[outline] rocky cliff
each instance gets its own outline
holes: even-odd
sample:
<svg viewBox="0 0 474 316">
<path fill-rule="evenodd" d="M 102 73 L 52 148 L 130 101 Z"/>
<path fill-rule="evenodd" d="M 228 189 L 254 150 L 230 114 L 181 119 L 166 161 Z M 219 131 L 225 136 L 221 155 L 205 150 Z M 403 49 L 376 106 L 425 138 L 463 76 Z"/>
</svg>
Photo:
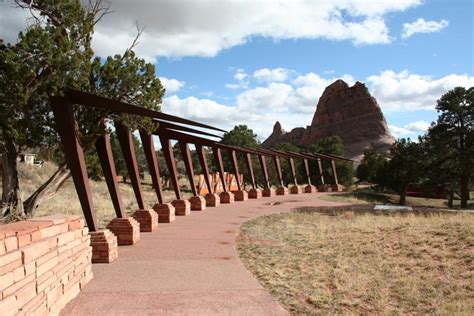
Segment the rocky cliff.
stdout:
<svg viewBox="0 0 474 316">
<path fill-rule="evenodd" d="M 351 88 L 342 80 L 337 80 L 326 88 L 319 100 L 311 125 L 306 128 L 296 128 L 289 132 L 285 132 L 278 121 L 274 126 L 273 133 L 263 143 L 263 147 L 270 148 L 283 142 L 287 142 L 301 146 L 307 146 L 315 143 L 322 138 L 337 135 L 343 140 L 346 158 L 362 159 L 364 149 L 373 148 L 380 152 L 387 152 L 390 146 L 395 140 L 389 131 L 383 114 L 376 100 L 370 94 L 366 86 L 358 81 Z"/>
</svg>

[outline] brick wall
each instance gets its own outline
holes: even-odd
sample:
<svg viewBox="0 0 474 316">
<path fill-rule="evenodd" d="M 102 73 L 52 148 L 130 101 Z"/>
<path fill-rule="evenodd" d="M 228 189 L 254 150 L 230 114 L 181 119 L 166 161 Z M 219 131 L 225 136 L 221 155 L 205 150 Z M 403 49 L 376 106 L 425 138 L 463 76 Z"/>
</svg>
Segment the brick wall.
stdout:
<svg viewBox="0 0 474 316">
<path fill-rule="evenodd" d="M 76 216 L 55 216 L 35 219 L 0 226 L 0 315 L 4 316 L 21 314 L 30 315 L 59 314 L 60 310 L 71 300 L 78 295 L 81 290 L 92 278 L 90 236 L 81 219 Z"/>
</svg>

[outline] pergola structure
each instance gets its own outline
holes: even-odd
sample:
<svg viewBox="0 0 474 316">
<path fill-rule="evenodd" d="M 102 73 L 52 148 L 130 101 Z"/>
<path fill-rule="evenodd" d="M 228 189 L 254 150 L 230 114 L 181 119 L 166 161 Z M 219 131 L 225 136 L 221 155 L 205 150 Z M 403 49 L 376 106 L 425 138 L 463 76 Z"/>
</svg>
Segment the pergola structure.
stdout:
<svg viewBox="0 0 474 316">
<path fill-rule="evenodd" d="M 301 159 L 304 163 L 307 181 L 304 192 L 309 193 L 317 191 L 311 183 L 309 161 L 316 161 L 321 185 L 317 188 L 322 191 L 326 190 L 322 166 L 322 160 L 330 161 L 333 175 L 332 190 L 339 190 L 335 161 L 347 161 L 346 158 L 331 155 L 289 152 L 233 146 L 220 143 L 221 137 L 215 132 L 225 132 L 225 130 L 198 122 L 72 89 L 67 89 L 63 96 L 50 97 L 58 131 L 64 148 L 66 158 L 89 230 L 92 236 L 92 245 L 100 243 L 110 244 L 109 235 L 99 230 L 82 147 L 74 110 L 76 104 L 104 111 L 106 117 L 118 117 L 113 122 L 117 136 L 139 209 L 130 218 L 126 215 L 120 193 L 116 169 L 109 136 L 107 133 L 96 138 L 95 146 L 115 211 L 116 218 L 106 226 L 118 238 L 118 244 L 133 244 L 139 240 L 139 231 L 153 231 L 159 222 L 172 222 L 176 215 L 186 216 L 192 210 L 203 210 L 207 207 L 214 207 L 222 203 L 231 203 L 235 201 L 244 201 L 248 198 L 257 198 L 275 195 L 271 185 L 267 165 L 267 158 L 273 161 L 278 179 L 277 195 L 287 194 L 288 190 L 284 182 L 280 159 L 287 159 L 290 165 L 293 182 L 290 191 L 293 195 L 300 193 L 302 189 L 298 186 L 294 160 Z M 144 129 L 138 130 L 157 200 L 151 209 L 146 205 L 140 180 L 132 133 L 120 119 L 120 115 L 133 115 L 150 118 L 159 125 L 151 134 Z M 158 163 L 153 135 L 159 138 L 175 195 L 175 199 L 170 203 L 165 201 L 161 180 L 160 167 Z M 189 200 L 183 198 L 179 183 L 175 157 L 172 144 L 175 140 L 181 152 L 192 194 Z M 199 196 L 195 180 L 195 170 L 189 146 L 194 144 L 208 193 L 204 196 Z M 211 185 L 207 154 L 210 150 L 222 184 L 222 192 L 216 192 L 215 187 Z M 251 188 L 247 193 L 241 180 L 237 154 L 243 155 L 250 179 Z M 226 170 L 235 177 L 238 190 L 231 192 L 225 176 L 224 161 L 227 157 L 233 170 Z M 263 176 L 263 195 L 256 180 L 251 156 L 257 156 Z M 105 262 L 101 256 L 100 251 L 96 249 L 93 255 L 94 262 Z"/>
</svg>

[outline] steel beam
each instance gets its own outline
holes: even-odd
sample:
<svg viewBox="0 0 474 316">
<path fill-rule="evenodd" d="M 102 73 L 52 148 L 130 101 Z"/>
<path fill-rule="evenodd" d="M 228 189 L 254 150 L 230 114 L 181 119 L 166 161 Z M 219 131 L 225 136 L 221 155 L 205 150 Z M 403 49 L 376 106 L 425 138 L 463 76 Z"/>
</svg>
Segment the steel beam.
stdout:
<svg viewBox="0 0 474 316">
<path fill-rule="evenodd" d="M 288 159 L 290 166 L 291 172 L 293 179 L 294 185 L 297 186 L 298 184 L 297 185 L 296 171 L 293 158 L 288 158 Z"/>
<path fill-rule="evenodd" d="M 251 180 L 252 188 L 255 189 L 256 189 L 256 183 L 254 173 L 251 156 L 250 157 L 250 153 L 246 152 L 248 153 L 244 153 L 245 157 L 245 159 L 249 172 Z"/>
<path fill-rule="evenodd" d="M 98 137 L 95 143 L 95 146 L 105 179 L 111 198 L 117 218 L 124 218 L 125 214 L 123 209 L 116 171 L 115 163 L 113 157 L 112 150 L 110 142 L 110 138 L 108 134 L 106 134 Z"/>
<path fill-rule="evenodd" d="M 215 146 L 213 146 L 212 149 L 215 161 L 217 164 L 219 170 L 219 174 L 222 184 L 224 192 L 228 192 L 226 181 L 224 173 L 224 169 L 221 151 L 219 147 Z"/>
<path fill-rule="evenodd" d="M 120 122 L 116 122 L 115 125 L 117 136 L 124 158 L 128 173 L 130 177 L 132 185 L 139 209 L 145 209 L 145 206 L 141 186 L 139 175 L 138 164 L 136 159 L 136 155 L 133 141 L 132 134 L 124 124 Z"/>
<path fill-rule="evenodd" d="M 170 175 L 170 176 L 175 194 L 177 200 L 181 200 L 181 192 L 179 186 L 177 175 L 176 161 L 174 155 L 171 144 L 170 139 L 160 135 L 159 137 L 162 148 L 163 153 Z"/>
<path fill-rule="evenodd" d="M 331 166 L 333 177 L 334 184 L 337 185 L 339 184 L 338 179 L 336 167 L 336 163 L 335 160 L 331 160 Z"/>
<path fill-rule="evenodd" d="M 209 194 L 214 193 L 214 190 L 211 185 L 208 164 L 207 159 L 204 147 L 202 145 L 196 144 L 196 151 L 200 162 L 204 177 L 209 193 Z"/>
<path fill-rule="evenodd" d="M 272 158 L 275 166 L 278 178 L 281 187 L 284 187 L 284 183 L 283 178 L 281 167 L 280 157 L 276 155 L 275 154 Z"/>
<path fill-rule="evenodd" d="M 187 143 L 182 141 L 178 141 L 179 146 L 183 156 L 183 159 L 185 166 L 188 178 L 191 188 L 192 192 L 194 196 L 198 196 L 198 194 L 196 186 L 194 180 L 194 169 L 193 165 L 190 151 L 189 147 Z"/>
<path fill-rule="evenodd" d="M 306 175 L 307 177 L 308 185 L 311 185 L 310 171 L 309 166 L 308 159 L 304 158 L 303 159 Z"/>
<path fill-rule="evenodd" d="M 161 181 L 160 171 L 154 145 L 153 139 L 153 135 L 149 134 L 144 130 L 140 130 L 140 135 L 143 147 L 153 185 L 158 200 L 160 204 L 164 203 L 164 199 Z"/>
<path fill-rule="evenodd" d="M 231 158 L 232 165 L 238 188 L 239 191 L 243 190 L 242 189 L 242 185 L 243 185 L 240 180 L 240 175 L 238 163 L 236 155 L 236 151 L 232 149 L 228 149 L 228 152 Z"/>
<path fill-rule="evenodd" d="M 262 171 L 264 178 L 264 188 L 270 188 L 270 184 L 269 179 L 265 156 L 261 155 L 258 155 L 258 157 Z"/>
<path fill-rule="evenodd" d="M 321 184 L 325 185 L 324 174 L 322 164 L 322 162 L 320 158 L 317 158 L 317 164 L 320 177 Z"/>
<path fill-rule="evenodd" d="M 95 210 L 93 203 L 92 198 L 83 151 L 79 139 L 77 138 L 78 130 L 77 123 L 74 116 L 72 102 L 66 97 L 51 97 L 50 100 L 53 111 L 55 117 L 56 125 L 59 134 L 64 148 L 66 160 L 72 176 L 79 199 L 89 231 L 97 231 L 98 227 Z"/>
</svg>

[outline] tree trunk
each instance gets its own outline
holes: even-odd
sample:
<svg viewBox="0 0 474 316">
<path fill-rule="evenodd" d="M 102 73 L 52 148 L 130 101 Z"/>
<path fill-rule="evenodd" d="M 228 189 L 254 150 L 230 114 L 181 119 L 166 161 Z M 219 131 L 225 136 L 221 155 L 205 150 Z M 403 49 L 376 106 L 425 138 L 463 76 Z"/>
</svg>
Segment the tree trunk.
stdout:
<svg viewBox="0 0 474 316">
<path fill-rule="evenodd" d="M 406 186 L 400 193 L 399 204 L 402 205 L 406 205 Z"/>
<path fill-rule="evenodd" d="M 466 209 L 468 205 L 468 201 L 470 196 L 469 189 L 469 184 L 468 177 L 466 174 L 462 174 L 460 178 L 460 183 L 461 191 L 460 189 L 461 207 L 462 209 Z"/>
<path fill-rule="evenodd" d="M 454 205 L 454 192 L 451 190 L 449 194 L 448 203 L 448 208 L 452 209 Z"/>
<path fill-rule="evenodd" d="M 19 155 L 18 148 L 13 138 L 3 130 L 4 146 L 2 156 L 2 185 L 3 189 L 2 194 L 2 216 L 8 216 L 13 220 L 19 220 L 25 218 L 19 183 L 17 164 L 17 159 Z"/>
<path fill-rule="evenodd" d="M 50 198 L 57 192 L 62 185 L 71 175 L 70 171 L 66 164 L 62 164 L 54 174 L 44 183 L 26 200 L 24 204 L 25 212 L 26 216 L 33 217 L 36 210 L 41 203 Z"/>
</svg>

